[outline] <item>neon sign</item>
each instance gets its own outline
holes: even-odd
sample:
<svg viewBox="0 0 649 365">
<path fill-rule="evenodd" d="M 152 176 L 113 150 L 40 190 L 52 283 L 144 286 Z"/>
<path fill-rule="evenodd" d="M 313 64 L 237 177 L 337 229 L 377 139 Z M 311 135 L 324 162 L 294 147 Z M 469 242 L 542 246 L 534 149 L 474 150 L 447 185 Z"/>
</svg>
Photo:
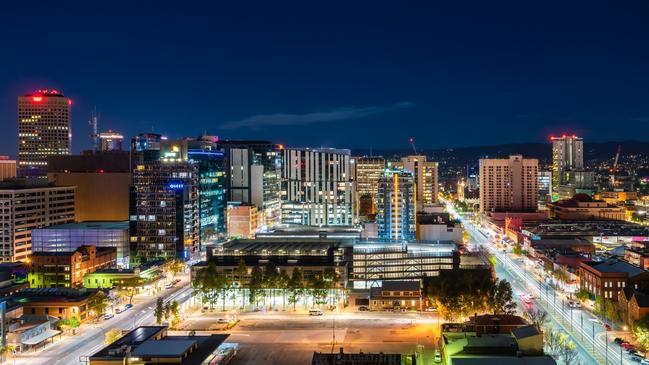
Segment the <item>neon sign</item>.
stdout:
<svg viewBox="0 0 649 365">
<path fill-rule="evenodd" d="M 167 188 L 173 190 L 180 190 L 184 189 L 184 183 L 180 182 L 172 182 L 167 185 Z"/>
</svg>

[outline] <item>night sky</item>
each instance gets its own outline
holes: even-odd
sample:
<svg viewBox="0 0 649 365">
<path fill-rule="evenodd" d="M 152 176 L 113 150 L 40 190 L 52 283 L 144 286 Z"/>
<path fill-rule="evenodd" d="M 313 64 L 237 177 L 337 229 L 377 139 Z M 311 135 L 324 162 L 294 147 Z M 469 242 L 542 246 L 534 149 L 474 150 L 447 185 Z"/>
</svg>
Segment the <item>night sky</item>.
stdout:
<svg viewBox="0 0 649 365">
<path fill-rule="evenodd" d="M 545 141 L 550 134 L 577 133 L 592 141 L 632 139 L 649 140 L 649 1 L 574 2 L 536 2 L 540 7 L 533 7 L 526 1 L 499 2 L 487 1 L 321 1 L 208 1 L 132 2 L 104 1 L 102 6 L 93 1 L 8 1 L 0 11 L 0 154 L 16 155 L 16 96 L 41 88 L 56 88 L 73 99 L 73 152 L 90 147 L 88 119 L 94 104 L 101 111 L 100 130 L 114 129 L 129 136 L 152 130 L 170 137 L 195 136 L 207 131 L 224 139 L 265 139 L 294 146 L 328 146 L 354 148 L 408 148 L 407 139 L 413 135 L 419 148 L 429 148 Z"/>
</svg>

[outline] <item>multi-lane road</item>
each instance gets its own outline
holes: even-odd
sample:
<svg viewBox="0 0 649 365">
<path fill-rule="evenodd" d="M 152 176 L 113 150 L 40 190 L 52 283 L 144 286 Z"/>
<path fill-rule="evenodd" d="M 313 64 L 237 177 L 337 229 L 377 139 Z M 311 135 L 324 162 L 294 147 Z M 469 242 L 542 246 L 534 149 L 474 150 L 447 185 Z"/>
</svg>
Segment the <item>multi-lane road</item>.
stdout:
<svg viewBox="0 0 649 365">
<path fill-rule="evenodd" d="M 95 324 L 84 324 L 78 329 L 79 333 L 75 336 L 67 336 L 48 345 L 44 349 L 33 352 L 27 352 L 15 357 L 15 365 L 71 365 L 84 364 L 88 356 L 93 354 L 104 346 L 105 333 L 114 328 L 125 329 L 130 329 L 140 325 L 153 324 L 155 320 L 153 315 L 155 303 L 158 297 L 163 297 L 165 302 L 175 300 L 182 303 L 192 298 L 192 290 L 188 275 L 183 275 L 180 282 L 170 289 L 165 290 L 156 296 L 143 296 L 136 299 L 132 308 L 108 320 L 103 320 Z M 14 361 L 10 355 L 7 360 Z"/>
<path fill-rule="evenodd" d="M 496 259 L 495 267 L 497 276 L 510 282 L 516 294 L 522 293 L 531 294 L 534 298 L 530 304 L 547 312 L 551 324 L 555 329 L 568 334 L 575 343 L 581 355 L 582 363 L 603 364 L 616 364 L 627 365 L 634 364 L 629 355 L 613 342 L 615 335 L 611 334 L 606 331 L 602 322 L 588 310 L 570 308 L 565 294 L 544 282 L 542 278 L 535 273 L 531 267 L 527 267 L 523 260 L 499 249 L 492 243 L 495 233 L 487 228 L 478 226 L 461 215 L 454 212 L 453 208 L 449 206 L 449 210 L 462 220 L 463 225 L 470 235 L 470 244 L 477 248 L 482 247 L 488 250 Z M 522 301 L 523 306 L 528 305 Z"/>
</svg>

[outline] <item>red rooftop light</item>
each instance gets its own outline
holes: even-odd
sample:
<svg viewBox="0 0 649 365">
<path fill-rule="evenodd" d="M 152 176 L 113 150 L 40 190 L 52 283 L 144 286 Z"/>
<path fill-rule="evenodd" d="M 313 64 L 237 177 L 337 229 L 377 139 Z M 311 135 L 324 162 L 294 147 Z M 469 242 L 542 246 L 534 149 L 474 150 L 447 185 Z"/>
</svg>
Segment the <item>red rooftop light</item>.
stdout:
<svg viewBox="0 0 649 365">
<path fill-rule="evenodd" d="M 35 102 L 41 102 L 42 100 L 42 96 L 32 96 L 32 100 Z"/>
</svg>

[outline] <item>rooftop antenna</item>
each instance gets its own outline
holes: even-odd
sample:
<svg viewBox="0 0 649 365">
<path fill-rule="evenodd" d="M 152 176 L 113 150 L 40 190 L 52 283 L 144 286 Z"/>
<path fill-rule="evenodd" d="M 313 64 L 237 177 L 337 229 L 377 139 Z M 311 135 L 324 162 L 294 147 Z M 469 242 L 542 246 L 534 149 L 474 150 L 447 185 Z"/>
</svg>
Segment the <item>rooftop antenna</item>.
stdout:
<svg viewBox="0 0 649 365">
<path fill-rule="evenodd" d="M 417 151 L 415 145 L 415 141 L 413 137 L 410 137 L 409 139 L 409 143 L 410 143 L 413 149 L 415 155 L 417 155 Z"/>
<path fill-rule="evenodd" d="M 89 122 L 88 120 L 89 126 L 90 124 L 92 128 L 92 132 L 90 136 L 91 137 L 93 150 L 95 152 L 97 152 L 99 148 L 98 124 L 99 115 L 97 112 L 96 107 L 95 105 L 92 113 Z"/>
</svg>

